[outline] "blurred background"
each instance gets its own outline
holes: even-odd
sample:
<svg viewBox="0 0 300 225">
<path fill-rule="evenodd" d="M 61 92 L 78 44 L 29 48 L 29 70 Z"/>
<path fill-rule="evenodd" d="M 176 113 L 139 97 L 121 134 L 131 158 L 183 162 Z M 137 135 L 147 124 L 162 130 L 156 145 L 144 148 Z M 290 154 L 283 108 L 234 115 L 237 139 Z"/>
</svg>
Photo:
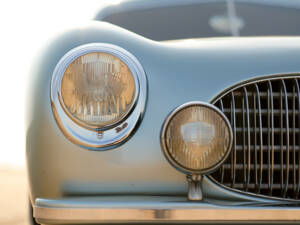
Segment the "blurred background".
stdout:
<svg viewBox="0 0 300 225">
<path fill-rule="evenodd" d="M 97 10 L 108 1 L 102 0 L 91 0 L 87 1 L 71 0 L 48 0 L 44 1 L 32 0 L 20 1 L 22 0 L 8 0 L 0 2 L 0 46 L 1 84 L 0 90 L 1 100 L 0 121 L 1 129 L 0 184 L 0 225 L 17 225 L 30 224 L 28 216 L 29 207 L 27 192 L 27 185 L 25 159 L 25 139 L 24 116 L 25 111 L 27 90 L 30 80 L 28 75 L 34 59 L 41 48 L 58 32 L 64 29 L 64 27 L 83 22 L 93 18 Z"/>
</svg>

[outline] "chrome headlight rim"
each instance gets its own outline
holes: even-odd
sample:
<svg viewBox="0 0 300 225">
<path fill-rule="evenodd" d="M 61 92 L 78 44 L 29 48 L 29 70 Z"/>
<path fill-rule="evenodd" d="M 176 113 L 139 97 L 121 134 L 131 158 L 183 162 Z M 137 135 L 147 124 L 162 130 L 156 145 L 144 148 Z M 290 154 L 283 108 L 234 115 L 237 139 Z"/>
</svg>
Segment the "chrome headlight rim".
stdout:
<svg viewBox="0 0 300 225">
<path fill-rule="evenodd" d="M 50 94 L 52 110 L 56 121 L 59 127 L 65 136 L 74 143 L 89 150 L 106 150 L 114 148 L 124 143 L 132 135 L 139 125 L 144 113 L 146 103 L 147 89 L 147 80 L 146 75 L 142 66 L 135 56 L 126 50 L 116 45 L 104 43 L 90 43 L 76 47 L 68 52 L 60 59 L 53 72 L 50 90 Z M 64 103 L 62 95 L 62 80 L 65 72 L 69 65 L 80 56 L 91 53 L 96 53 L 98 52 L 107 53 L 117 57 L 127 65 L 131 72 L 134 79 L 135 87 L 135 92 L 132 105 L 126 114 L 121 117 L 117 122 L 101 127 L 94 125 L 88 124 L 72 116 Z"/>
<path fill-rule="evenodd" d="M 222 165 L 229 155 L 231 151 L 233 142 L 233 134 L 231 125 L 229 121 L 222 111 L 212 104 L 200 101 L 190 101 L 192 102 L 187 102 L 179 106 L 170 112 L 164 122 L 161 130 L 160 139 L 163 152 L 164 155 L 168 162 L 176 169 L 183 173 L 188 174 L 186 175 L 197 174 L 202 175 L 209 174 L 215 171 Z M 226 124 L 229 129 L 230 142 L 229 143 L 228 148 L 225 153 L 221 160 L 220 160 L 214 165 L 208 168 L 197 170 L 188 168 L 183 165 L 182 165 L 172 157 L 167 148 L 165 135 L 168 128 L 169 124 L 173 117 L 181 111 L 192 106 L 200 106 L 208 108 L 214 111 L 220 115 Z"/>
</svg>

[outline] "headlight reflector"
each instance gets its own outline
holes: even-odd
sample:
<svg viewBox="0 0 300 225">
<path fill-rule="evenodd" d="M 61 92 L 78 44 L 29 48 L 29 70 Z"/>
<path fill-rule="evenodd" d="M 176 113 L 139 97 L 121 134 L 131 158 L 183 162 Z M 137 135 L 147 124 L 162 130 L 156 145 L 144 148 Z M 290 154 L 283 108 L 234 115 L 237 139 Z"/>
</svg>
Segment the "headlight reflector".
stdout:
<svg viewBox="0 0 300 225">
<path fill-rule="evenodd" d="M 119 58 L 111 54 L 103 52 L 93 52 L 78 57 L 67 67 L 62 80 L 62 95 L 63 101 L 68 113 L 78 122 L 81 122 L 88 126 L 95 126 L 99 128 L 115 124 L 124 118 L 129 112 L 133 105 L 137 91 L 134 78 L 128 66 Z"/>
<path fill-rule="evenodd" d="M 198 102 L 191 102 L 183 105 L 174 110 L 165 122 L 162 131 L 161 139 L 162 145 L 165 155 L 172 165 L 184 172 L 194 174 L 198 174 L 211 172 L 219 166 L 226 158 L 231 150 L 232 140 L 232 130 L 229 122 L 223 113 L 214 106 L 206 103 Z"/>
</svg>

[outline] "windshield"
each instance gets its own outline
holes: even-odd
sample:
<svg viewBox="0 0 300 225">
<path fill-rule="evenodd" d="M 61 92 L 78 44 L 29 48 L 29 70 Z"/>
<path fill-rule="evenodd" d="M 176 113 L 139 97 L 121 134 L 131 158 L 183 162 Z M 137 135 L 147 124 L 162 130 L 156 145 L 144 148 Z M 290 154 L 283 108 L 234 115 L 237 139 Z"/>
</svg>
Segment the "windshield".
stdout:
<svg viewBox="0 0 300 225">
<path fill-rule="evenodd" d="M 173 4 L 162 6 L 156 7 L 154 3 L 148 7 L 139 8 L 139 6 L 135 7 L 124 7 L 127 5 L 122 4 L 115 6 L 118 10 L 101 18 L 101 20 L 120 26 L 150 39 L 159 41 L 166 40 L 188 39 L 192 38 L 230 36 L 265 36 L 300 35 L 300 1 L 296 0 L 292 2 L 287 0 L 278 1 L 262 1 L 225 0 L 223 1 L 208 1 L 182 5 Z M 120 10 L 122 6 L 127 9 Z"/>
</svg>

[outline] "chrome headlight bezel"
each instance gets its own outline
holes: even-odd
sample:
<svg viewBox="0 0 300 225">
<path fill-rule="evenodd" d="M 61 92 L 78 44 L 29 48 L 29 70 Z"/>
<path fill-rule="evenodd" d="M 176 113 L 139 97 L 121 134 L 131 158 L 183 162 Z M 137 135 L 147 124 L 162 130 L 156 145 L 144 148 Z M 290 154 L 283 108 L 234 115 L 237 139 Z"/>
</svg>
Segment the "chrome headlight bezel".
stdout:
<svg viewBox="0 0 300 225">
<path fill-rule="evenodd" d="M 173 110 L 167 117 L 162 127 L 160 136 L 161 144 L 164 156 L 173 167 L 183 173 L 190 175 L 197 174 L 201 175 L 204 174 L 208 174 L 213 172 L 217 169 L 222 165 L 229 155 L 231 151 L 233 140 L 233 134 L 232 130 L 231 125 L 226 116 L 216 107 L 215 106 L 205 102 L 197 101 L 191 101 L 193 102 L 188 102 L 181 105 Z M 227 149 L 226 152 L 222 158 L 222 159 L 217 162 L 214 166 L 207 168 L 199 170 L 191 169 L 186 167 L 182 165 L 171 156 L 166 144 L 166 139 L 165 137 L 168 126 L 170 122 L 174 117 L 175 115 L 184 109 L 185 109 L 192 106 L 202 106 L 210 109 L 217 113 L 222 118 L 229 129 L 229 131 L 230 141 Z"/>
<path fill-rule="evenodd" d="M 117 147 L 126 141 L 133 134 L 141 120 L 145 109 L 147 92 L 147 81 L 145 73 L 141 64 L 131 53 L 120 47 L 115 45 L 103 43 L 91 43 L 76 47 L 65 54 L 58 63 L 55 68 L 52 77 L 50 92 L 52 110 L 56 121 L 59 127 L 65 136 L 74 143 L 87 149 L 94 150 L 106 150 Z M 86 124 L 70 115 L 64 104 L 62 97 L 62 81 L 65 71 L 72 62 L 79 57 L 87 53 L 104 52 L 115 56 L 121 59 L 129 68 L 133 76 L 136 90 L 132 106 L 126 114 L 117 122 L 100 128 L 96 126 Z"/>
</svg>

